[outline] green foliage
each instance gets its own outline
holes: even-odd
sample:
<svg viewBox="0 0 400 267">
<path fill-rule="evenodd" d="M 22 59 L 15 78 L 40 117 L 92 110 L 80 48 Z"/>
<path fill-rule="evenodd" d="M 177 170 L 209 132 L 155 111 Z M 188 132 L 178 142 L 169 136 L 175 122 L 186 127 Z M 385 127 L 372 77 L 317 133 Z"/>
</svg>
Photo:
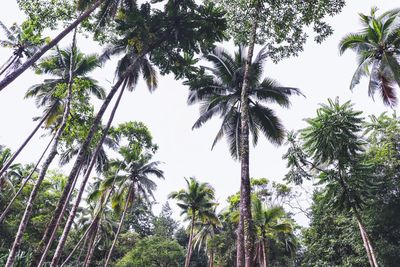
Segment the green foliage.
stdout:
<svg viewBox="0 0 400 267">
<path fill-rule="evenodd" d="M 398 24 L 399 10 L 394 10 L 386 12 L 377 17 L 377 8 L 372 8 L 370 15 L 360 14 L 360 19 L 363 29 L 357 33 L 351 33 L 345 36 L 341 41 L 339 45 L 339 49 L 341 54 L 350 49 L 356 52 L 358 64 L 357 68 L 351 80 L 350 89 L 353 89 L 360 81 L 363 76 L 369 76 L 368 96 L 374 97 L 375 93 L 378 91 L 385 105 L 393 107 L 397 104 L 397 99 L 395 91 L 395 85 L 400 86 L 400 64 L 398 59 L 400 44 L 400 28 Z"/>
<path fill-rule="evenodd" d="M 223 7 L 226 12 L 226 18 L 228 22 L 228 31 L 237 44 L 249 44 L 251 28 L 255 22 L 258 27 L 256 42 L 265 46 L 269 58 L 276 62 L 283 58 L 295 55 L 302 51 L 307 38 L 306 30 L 311 26 L 316 36 L 313 38 L 320 43 L 328 36 L 332 34 L 333 30 L 324 20 L 324 16 L 332 16 L 340 12 L 345 4 L 345 0 L 335 0 L 331 1 L 319 0 L 315 1 L 291 0 L 276 1 L 274 0 L 256 0 L 252 1 L 244 0 L 217 0 L 219 6 Z"/>
<path fill-rule="evenodd" d="M 141 240 L 136 244 L 135 248 L 126 254 L 121 260 L 117 262 L 116 267 L 162 267 L 173 266 L 180 267 L 184 259 L 184 251 L 183 247 L 179 245 L 176 241 L 161 237 L 151 236 L 153 237 L 147 237 Z"/>
<path fill-rule="evenodd" d="M 231 154 L 233 158 L 238 159 L 240 148 L 239 136 L 241 131 L 241 94 L 246 57 L 246 53 L 244 47 L 239 47 L 239 50 L 232 56 L 226 51 L 220 48 L 216 48 L 213 52 L 205 55 L 205 58 L 212 63 L 212 68 L 202 67 L 198 74 L 185 82 L 189 87 L 190 92 L 188 98 L 188 104 L 200 103 L 200 116 L 192 127 L 199 128 L 205 123 L 213 117 L 218 116 L 222 117 L 222 124 L 213 142 L 212 147 L 224 136 L 227 138 Z M 250 66 L 249 109 L 249 127 L 252 135 L 253 145 L 257 144 L 260 131 L 272 144 L 281 144 L 284 137 L 284 129 L 282 123 L 273 110 L 266 105 L 266 103 L 275 103 L 285 108 L 289 107 L 290 103 L 289 96 L 301 94 L 299 90 L 295 88 L 283 87 L 273 80 L 268 78 L 262 78 L 263 66 L 267 57 L 266 50 L 262 49 Z"/>
</svg>

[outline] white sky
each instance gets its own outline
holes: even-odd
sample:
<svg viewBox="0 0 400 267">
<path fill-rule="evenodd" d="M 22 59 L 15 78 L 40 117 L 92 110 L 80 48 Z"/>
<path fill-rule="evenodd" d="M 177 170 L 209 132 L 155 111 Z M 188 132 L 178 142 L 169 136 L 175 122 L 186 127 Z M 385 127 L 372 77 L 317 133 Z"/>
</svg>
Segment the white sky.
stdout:
<svg viewBox="0 0 400 267">
<path fill-rule="evenodd" d="M 152 132 L 154 141 L 160 146 L 156 159 L 164 162 L 162 168 L 165 172 L 165 181 L 158 182 L 159 187 L 155 195 L 159 203 L 165 203 L 168 193 L 186 186 L 183 177 L 196 176 L 200 181 L 208 182 L 215 187 L 218 200 L 225 206 L 225 198 L 239 190 L 240 169 L 238 163 L 231 159 L 227 145 L 223 139 L 212 151 L 210 150 L 213 139 L 220 126 L 220 120 L 216 117 L 198 130 L 191 131 L 191 127 L 198 116 L 198 106 L 187 106 L 186 102 L 188 90 L 171 76 L 159 77 L 159 89 L 151 95 L 141 82 L 135 92 L 127 92 L 122 100 L 114 121 L 114 125 L 122 122 L 135 120 L 144 122 Z M 368 13 L 372 6 L 378 6 L 382 12 L 397 7 L 399 2 L 391 0 L 349 0 L 342 13 L 330 19 L 335 32 L 323 44 L 319 45 L 310 40 L 299 57 L 285 60 L 276 65 L 269 61 L 265 67 L 265 75 L 275 79 L 283 85 L 300 88 L 307 97 L 292 97 L 292 107 L 288 110 L 274 108 L 288 130 L 297 130 L 306 126 L 303 119 L 314 116 L 319 103 L 326 103 L 327 98 L 340 97 L 341 103 L 350 99 L 356 104 L 355 109 L 364 111 L 366 116 L 370 114 L 379 114 L 384 111 L 392 112 L 384 107 L 377 95 L 375 103 L 367 94 L 367 83 L 365 79 L 352 92 L 348 89 L 351 77 L 356 67 L 356 57 L 351 51 L 340 57 L 337 47 L 340 40 L 345 34 L 359 30 L 358 12 Z M 32 100 L 23 99 L 24 94 L 31 85 L 41 82 L 44 78 L 27 71 L 0 93 L 0 144 L 16 149 L 35 126 L 32 117 L 39 116 L 42 112 L 36 108 Z M 262 177 L 281 182 L 286 172 L 286 162 L 281 159 L 287 148 L 270 145 L 265 139 L 260 138 L 258 146 L 251 150 L 250 173 L 252 177 Z M 18 9 L 16 1 L 3 0 L 0 12 L 0 20 L 9 27 L 14 22 L 22 23 L 24 16 Z M 48 141 L 48 137 L 40 137 L 39 133 L 20 155 L 19 161 L 26 163 L 36 161 Z M 108 91 L 114 76 L 115 60 L 106 64 L 104 68 L 96 71 L 92 74 Z M 80 38 L 77 45 L 85 54 L 100 51 L 91 41 Z M 10 50 L 0 48 L 0 63 L 4 62 L 11 54 Z M 60 46 L 69 44 L 71 36 L 67 36 Z M 304 224 L 308 223 L 304 217 L 298 217 L 299 223 Z M 57 161 L 50 168 L 58 168 Z M 4 33 L 0 32 L 0 39 L 4 39 Z M 227 49 L 233 49 L 230 44 Z"/>
</svg>

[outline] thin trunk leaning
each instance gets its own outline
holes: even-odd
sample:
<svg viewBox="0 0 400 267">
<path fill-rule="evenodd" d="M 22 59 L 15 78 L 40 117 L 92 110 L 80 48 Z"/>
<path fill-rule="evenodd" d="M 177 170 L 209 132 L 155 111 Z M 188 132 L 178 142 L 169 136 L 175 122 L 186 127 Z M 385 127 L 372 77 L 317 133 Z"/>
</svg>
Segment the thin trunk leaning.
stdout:
<svg viewBox="0 0 400 267">
<path fill-rule="evenodd" d="M 42 154 L 34 167 L 27 177 L 25 179 L 18 190 L 10 201 L 5 209 L 2 213 L 0 217 L 0 224 L 2 223 L 6 216 L 9 210 L 13 204 L 16 199 L 22 191 L 25 186 L 31 178 L 44 156 L 53 141 L 55 137 L 55 135 L 53 135 L 53 136 Z"/>
<path fill-rule="evenodd" d="M 253 256 L 254 252 L 252 224 L 251 205 L 251 193 L 249 171 L 249 104 L 248 100 L 249 92 L 249 71 L 252 60 L 256 38 L 256 33 L 258 25 L 256 17 L 253 22 L 247 56 L 245 65 L 242 89 L 241 92 L 241 108 L 240 112 L 241 118 L 240 147 L 241 175 L 241 186 L 240 199 L 241 197 L 240 215 L 243 219 L 244 244 L 245 258 L 245 267 L 249 267 L 253 266 Z M 237 241 L 241 243 L 241 240 Z"/>
<path fill-rule="evenodd" d="M 37 52 L 33 56 L 28 59 L 19 67 L 15 70 L 9 74 L 2 80 L 0 82 L 0 91 L 6 87 L 20 75 L 26 70 L 32 66 L 44 54 L 53 47 L 69 33 L 77 27 L 84 19 L 88 18 L 95 9 L 97 9 L 104 0 L 98 0 L 94 3 L 84 12 L 73 22 L 53 39 L 49 43 L 45 45 Z"/>
<path fill-rule="evenodd" d="M 62 236 L 61 236 L 50 266 L 57 266 L 58 262 L 60 258 L 67 238 L 71 228 L 82 197 L 85 190 L 86 184 L 90 176 L 90 174 L 93 168 L 97 158 L 97 156 L 101 148 L 113 120 L 123 94 L 125 87 L 125 83 L 122 87 L 119 95 L 114 106 L 100 140 L 97 145 L 93 154 L 90 162 L 83 179 L 77 196 L 63 231 Z"/>
<path fill-rule="evenodd" d="M 355 215 L 360 231 L 360 234 L 363 240 L 364 245 L 369 261 L 371 267 L 378 267 L 378 264 L 376 258 L 375 253 L 370 241 L 366 230 L 362 219 L 357 209 L 353 208 L 353 211 Z"/>
<path fill-rule="evenodd" d="M 63 132 L 67 124 L 67 122 L 70 112 L 70 107 L 72 96 L 73 74 L 72 76 L 73 66 L 73 59 L 74 53 L 71 53 L 71 61 L 69 73 L 68 92 L 66 103 L 61 123 L 55 135 L 54 142 L 45 162 L 44 162 L 40 171 L 38 179 L 31 193 L 27 204 L 26 205 L 25 211 L 20 223 L 19 228 L 17 233 L 12 247 L 7 260 L 5 267 L 12 267 L 14 263 L 16 254 L 21 246 L 22 238 L 26 228 L 32 212 L 33 207 L 33 203 L 39 191 L 40 186 L 45 177 L 45 176 L 50 165 L 57 154 L 57 148 Z M 74 37 L 74 43 L 75 41 L 75 35 Z"/>
<path fill-rule="evenodd" d="M 262 249 L 263 257 L 264 267 L 268 267 L 268 262 L 267 251 L 266 242 L 265 238 L 263 238 L 262 243 Z"/>
<path fill-rule="evenodd" d="M 0 172 L 0 177 L 4 176 L 3 175 L 11 165 L 14 161 L 16 158 L 29 142 L 39 129 L 46 120 L 50 114 L 53 110 L 53 108 L 47 111 L 47 112 L 41 119 L 34 129 L 21 145 L 8 161 L 7 161 L 1 169 Z"/>
<path fill-rule="evenodd" d="M 1 75 L 10 68 L 13 63 L 19 58 L 19 55 L 15 55 L 11 58 L 13 59 L 0 71 L 0 75 Z"/>
<path fill-rule="evenodd" d="M 121 230 L 122 228 L 123 222 L 125 218 L 129 204 L 129 202 L 131 199 L 134 192 L 134 183 L 129 189 L 128 195 L 127 196 L 126 201 L 122 215 L 120 219 L 120 220 L 117 231 L 114 238 L 112 245 L 109 251 L 105 262 L 104 267 L 106 267 L 108 266 L 111 259 L 112 254 L 117 241 Z"/>
<path fill-rule="evenodd" d="M 100 224 L 97 224 L 93 235 L 88 246 L 88 250 L 87 254 L 85 258 L 83 267 L 88 267 L 90 264 L 95 250 L 96 246 L 95 247 L 96 240 L 100 226 Z"/>
<path fill-rule="evenodd" d="M 188 252 L 186 256 L 185 263 L 185 267 L 189 267 L 190 263 L 190 261 L 192 253 L 193 241 L 195 218 L 195 214 L 193 214 L 192 217 L 190 229 L 190 233 L 188 245 Z"/>
</svg>

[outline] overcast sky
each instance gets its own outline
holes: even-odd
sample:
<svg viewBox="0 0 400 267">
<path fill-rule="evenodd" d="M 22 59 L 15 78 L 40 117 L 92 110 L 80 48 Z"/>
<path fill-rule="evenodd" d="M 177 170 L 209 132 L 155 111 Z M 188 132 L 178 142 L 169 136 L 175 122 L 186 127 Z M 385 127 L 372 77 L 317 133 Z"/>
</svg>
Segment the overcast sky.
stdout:
<svg viewBox="0 0 400 267">
<path fill-rule="evenodd" d="M 225 206 L 225 198 L 239 190 L 240 169 L 239 164 L 231 158 L 224 139 L 212 151 L 210 150 L 213 139 L 219 128 L 221 122 L 217 117 L 207 123 L 200 129 L 192 131 L 191 127 L 198 116 L 198 106 L 188 106 L 186 102 L 188 90 L 180 81 L 176 81 L 173 76 L 159 77 L 159 87 L 156 92 L 150 94 L 141 82 L 135 91 L 126 93 L 116 114 L 114 125 L 122 122 L 135 120 L 144 122 L 152 132 L 154 141 L 160 147 L 155 159 L 165 162 L 161 167 L 165 172 L 165 181 L 159 181 L 156 196 L 158 203 L 164 203 L 171 191 L 179 189 L 185 185 L 184 178 L 194 176 L 200 180 L 211 184 L 216 190 L 218 200 Z M 367 94 L 367 82 L 365 78 L 352 93 L 349 89 L 350 80 L 356 66 L 356 57 L 351 51 L 340 57 L 337 47 L 341 38 L 346 34 L 361 29 L 357 13 L 368 13 L 372 6 L 378 6 L 381 12 L 397 7 L 396 0 L 349 0 L 343 12 L 329 20 L 335 32 L 322 44 L 315 44 L 311 38 L 305 47 L 305 51 L 297 57 L 284 60 L 277 65 L 269 61 L 265 64 L 265 75 L 275 79 L 283 85 L 300 88 L 307 98 L 297 96 L 292 98 L 292 106 L 288 111 L 273 106 L 287 130 L 297 130 L 305 127 L 304 119 L 315 116 L 319 103 L 326 103 L 327 98 L 339 96 L 341 102 L 353 100 L 356 109 L 364 111 L 365 116 L 391 110 L 384 107 L 377 95 L 375 103 Z M 24 94 L 31 85 L 41 82 L 44 78 L 27 71 L 0 93 L 0 144 L 16 149 L 35 126 L 32 117 L 41 115 L 41 111 L 36 108 L 33 101 L 23 99 Z M 271 145 L 264 139 L 260 139 L 257 147 L 251 149 L 250 170 L 251 177 L 262 177 L 281 182 L 286 172 L 286 163 L 281 158 L 287 147 L 278 147 Z M 14 0 L 3 0 L 0 12 L 0 20 L 9 27 L 14 22 L 22 22 L 24 17 Z M 19 162 L 27 163 L 36 161 L 48 141 L 48 137 L 40 137 L 42 131 L 27 147 L 19 158 Z M 94 71 L 93 75 L 107 91 L 113 82 L 115 59 L 102 69 Z M 99 47 L 92 42 L 81 37 L 78 41 L 78 46 L 85 53 L 100 52 Z M 10 50 L 0 48 L 0 63 L 5 61 L 11 54 Z M 71 36 L 67 37 L 60 46 L 69 44 Z M 301 224 L 306 224 L 306 219 L 298 217 Z M 50 168 L 60 168 L 55 161 Z M 227 49 L 232 50 L 233 45 L 226 45 Z M 4 33 L 0 32 L 0 39 L 4 39 Z"/>
</svg>

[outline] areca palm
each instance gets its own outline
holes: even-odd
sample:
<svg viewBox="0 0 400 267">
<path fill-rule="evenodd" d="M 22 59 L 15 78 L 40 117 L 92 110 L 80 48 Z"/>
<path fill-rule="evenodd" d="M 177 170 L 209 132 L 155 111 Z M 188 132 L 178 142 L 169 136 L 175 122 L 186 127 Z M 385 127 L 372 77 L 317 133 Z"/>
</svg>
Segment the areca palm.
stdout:
<svg viewBox="0 0 400 267">
<path fill-rule="evenodd" d="M 290 107 L 289 96 L 300 94 L 299 89 L 281 86 L 275 81 L 268 78 L 262 79 L 263 68 L 267 55 L 264 50 L 260 51 L 253 62 L 246 61 L 248 56 L 244 48 L 240 47 L 234 56 L 219 48 L 215 49 L 213 53 L 208 54 L 204 57 L 212 64 L 212 68 L 206 67 L 207 73 L 203 73 L 187 82 L 190 87 L 190 91 L 188 99 L 188 104 L 201 103 L 200 116 L 192 128 L 198 128 L 214 116 L 221 116 L 222 123 L 213 143 L 213 147 L 223 136 L 227 138 L 231 154 L 236 159 L 240 158 L 241 164 L 241 199 L 240 209 L 241 219 L 237 230 L 238 238 L 238 261 L 242 260 L 244 254 L 240 253 L 244 250 L 243 244 L 245 239 L 249 240 L 247 244 L 252 243 L 251 232 L 244 233 L 244 229 L 250 229 L 251 219 L 250 183 L 249 174 L 249 131 L 252 135 L 253 145 L 257 144 L 260 132 L 271 142 L 275 144 L 281 144 L 284 136 L 284 128 L 280 120 L 272 109 L 264 104 L 269 103 L 274 103 L 284 107 Z M 251 263 L 250 248 L 246 248 L 246 261 Z M 243 87 L 246 87 L 246 95 L 243 99 Z M 247 121 L 242 121 L 244 116 Z M 246 114 L 243 114 L 244 106 Z M 244 124 L 246 129 L 242 129 Z M 236 263 L 241 266 L 241 262 Z"/>
<path fill-rule="evenodd" d="M 178 201 L 177 205 L 181 208 L 181 215 L 186 214 L 186 219 L 190 220 L 189 231 L 189 238 L 186 258 L 185 261 L 185 267 L 189 267 L 192 252 L 193 248 L 193 243 L 194 233 L 196 221 L 203 221 L 208 220 L 218 221 L 213 210 L 216 205 L 214 201 L 215 196 L 215 192 L 213 188 L 207 183 L 202 183 L 198 181 L 193 177 L 189 179 L 184 178 L 187 184 L 187 189 L 183 189 L 170 193 L 169 197 Z"/>
<path fill-rule="evenodd" d="M 397 104 L 397 98 L 395 90 L 396 86 L 400 86 L 400 65 L 399 61 L 400 51 L 400 27 L 398 23 L 399 17 L 398 10 L 386 12 L 379 16 L 377 14 L 377 8 L 372 8 L 370 15 L 360 14 L 360 18 L 363 28 L 360 32 L 349 34 L 342 39 L 339 45 L 340 52 L 341 54 L 350 49 L 356 52 L 358 59 L 358 66 L 351 80 L 350 89 L 353 89 L 360 81 L 363 76 L 369 76 L 369 80 L 368 93 L 372 98 L 377 91 L 380 95 L 385 105 L 394 106 Z"/>
<path fill-rule="evenodd" d="M 112 199 L 112 207 L 118 210 L 122 210 L 121 216 L 117 230 L 115 234 L 114 240 L 109 251 L 105 262 L 105 266 L 108 266 L 115 246 L 122 228 L 124 220 L 130 205 L 139 199 L 146 200 L 150 197 L 154 198 L 153 193 L 157 186 L 155 182 L 149 176 L 154 176 L 158 178 L 164 178 L 163 171 L 158 168 L 160 162 L 156 161 L 151 161 L 151 156 L 147 154 L 139 154 L 134 150 L 127 148 L 120 151 L 123 158 L 122 160 L 117 160 L 115 163 L 122 172 L 104 183 L 106 184 L 113 183 L 115 178 L 116 187 L 118 188 Z"/>
<path fill-rule="evenodd" d="M 288 236 L 293 236 L 293 229 L 292 225 L 288 219 L 286 218 L 286 214 L 282 207 L 266 207 L 256 196 L 252 201 L 252 211 L 254 223 L 255 228 L 257 232 L 256 241 L 256 255 L 258 259 L 260 267 L 268 267 L 268 241 L 274 241 L 279 242 L 281 235 Z M 285 248 L 293 253 L 293 248 L 289 238 L 284 240 Z"/>
</svg>

